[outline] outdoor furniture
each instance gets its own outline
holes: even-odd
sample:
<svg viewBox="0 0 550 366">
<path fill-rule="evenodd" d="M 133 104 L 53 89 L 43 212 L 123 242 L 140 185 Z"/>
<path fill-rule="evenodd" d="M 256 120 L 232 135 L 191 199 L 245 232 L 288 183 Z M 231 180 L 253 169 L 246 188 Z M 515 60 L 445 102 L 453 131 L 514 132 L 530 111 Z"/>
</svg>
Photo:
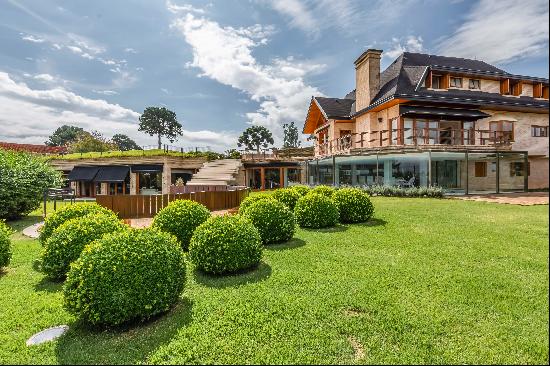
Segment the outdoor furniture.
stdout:
<svg viewBox="0 0 550 366">
<path fill-rule="evenodd" d="M 406 180 L 402 178 L 396 180 L 396 185 L 402 188 L 410 188 L 414 187 L 415 179 L 414 175 L 413 177 L 412 177 L 408 180 Z"/>
</svg>

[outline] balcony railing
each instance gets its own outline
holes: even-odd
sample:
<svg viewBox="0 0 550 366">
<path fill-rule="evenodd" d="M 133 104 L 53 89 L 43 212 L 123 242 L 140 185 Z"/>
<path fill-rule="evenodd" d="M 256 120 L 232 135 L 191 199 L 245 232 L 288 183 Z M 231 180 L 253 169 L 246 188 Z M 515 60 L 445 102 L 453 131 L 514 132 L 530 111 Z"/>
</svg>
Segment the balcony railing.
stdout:
<svg viewBox="0 0 550 366">
<path fill-rule="evenodd" d="M 326 155 L 346 153 L 355 148 L 365 148 L 395 146 L 414 146 L 437 145 L 460 146 L 491 146 L 498 147 L 510 145 L 513 141 L 513 135 L 512 131 L 498 131 L 475 129 L 426 128 L 403 128 L 405 129 L 379 130 L 358 133 L 354 133 L 320 143 L 316 143 L 315 148 L 316 155 Z"/>
</svg>

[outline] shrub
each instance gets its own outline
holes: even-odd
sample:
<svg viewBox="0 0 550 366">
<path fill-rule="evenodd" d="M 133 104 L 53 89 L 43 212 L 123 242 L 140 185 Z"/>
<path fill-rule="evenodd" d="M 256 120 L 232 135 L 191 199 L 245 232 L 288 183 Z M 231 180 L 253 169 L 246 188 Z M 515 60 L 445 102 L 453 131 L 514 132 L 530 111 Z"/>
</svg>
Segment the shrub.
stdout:
<svg viewBox="0 0 550 366">
<path fill-rule="evenodd" d="M 197 202 L 186 200 L 177 200 L 170 203 L 157 214 L 154 218 L 152 226 L 161 230 L 172 234 L 176 236 L 180 242 L 184 250 L 188 250 L 189 242 L 195 229 L 210 217 L 210 211 L 203 205 Z"/>
<path fill-rule="evenodd" d="M 338 207 L 332 199 L 318 193 L 310 193 L 305 196 L 300 198 L 297 203 L 294 211 L 297 223 L 300 227 L 319 228 L 334 226 L 338 222 L 339 216 Z"/>
<path fill-rule="evenodd" d="M 295 190 L 301 196 L 303 196 L 310 192 L 310 187 L 309 187 L 305 185 L 293 185 L 295 186 L 291 186 L 290 189 Z"/>
<path fill-rule="evenodd" d="M 443 188 L 435 186 L 436 187 L 415 187 L 407 188 L 394 186 L 380 185 L 372 185 L 361 188 L 364 190 L 371 196 L 382 196 L 405 197 L 422 197 L 441 198 L 444 196 L 445 192 Z"/>
<path fill-rule="evenodd" d="M 225 215 L 210 218 L 196 229 L 191 240 L 189 250 L 189 255 L 191 260 L 197 267 L 205 272 L 215 274 L 221 274 L 250 268 L 258 264 L 262 255 L 262 241 L 259 233 L 250 220 L 240 215 Z"/>
<path fill-rule="evenodd" d="M 8 266 L 11 258 L 11 243 L 10 236 L 12 232 L 11 228 L 2 221 L 0 221 L 0 268 Z"/>
<path fill-rule="evenodd" d="M 129 229 L 108 234 L 86 246 L 78 260 L 71 265 L 64 288 L 64 306 L 69 312 L 94 325 L 116 325 L 133 320 L 144 320 L 166 311 L 177 301 L 185 283 L 185 269 L 184 254 L 177 240 L 173 235 L 153 229 Z"/>
<path fill-rule="evenodd" d="M 340 214 L 340 221 L 347 223 L 354 223 L 367 221 L 373 215 L 374 207 L 367 193 L 360 189 L 356 188 L 341 188 L 334 193 L 332 198 L 338 207 Z"/>
<path fill-rule="evenodd" d="M 0 219 L 6 219 L 10 220 L 17 219 L 25 215 L 38 208 L 43 198 L 43 193 L 48 188 L 61 186 L 61 174 L 48 165 L 43 158 L 26 153 L 0 150 Z"/>
<path fill-rule="evenodd" d="M 89 214 L 81 218 L 70 219 L 54 230 L 51 236 L 47 240 L 41 256 L 42 260 L 42 271 L 49 277 L 56 280 L 63 279 L 69 270 L 71 262 L 77 260 L 85 246 L 95 240 L 101 238 L 104 234 L 125 229 L 127 227 L 113 215 L 109 214 Z"/>
<path fill-rule="evenodd" d="M 274 200 L 260 200 L 249 206 L 243 215 L 249 219 L 258 230 L 262 241 L 266 244 L 282 242 L 290 240 L 294 234 L 295 230 L 295 221 L 294 216 L 291 210 L 281 202 Z"/>
<path fill-rule="evenodd" d="M 43 227 L 40 230 L 39 240 L 44 245 L 55 229 L 67 221 L 74 218 L 79 218 L 92 213 L 103 213 L 112 215 L 116 217 L 116 215 L 111 211 L 95 203 L 86 203 L 82 202 L 66 206 L 46 217 Z"/>
<path fill-rule="evenodd" d="M 309 193 L 315 193 L 323 195 L 330 198 L 332 196 L 336 189 L 334 187 L 323 185 L 319 185 L 311 189 Z"/>
<path fill-rule="evenodd" d="M 272 193 L 272 197 L 276 200 L 282 203 L 291 210 L 293 210 L 297 201 L 301 196 L 298 191 L 290 188 L 282 188 L 276 190 Z"/>
<path fill-rule="evenodd" d="M 272 195 L 270 194 L 260 194 L 256 195 L 251 195 L 245 198 L 241 203 L 239 209 L 239 214 L 243 214 L 244 212 L 247 208 L 249 206 L 253 203 L 262 200 L 268 199 L 272 199 Z"/>
</svg>

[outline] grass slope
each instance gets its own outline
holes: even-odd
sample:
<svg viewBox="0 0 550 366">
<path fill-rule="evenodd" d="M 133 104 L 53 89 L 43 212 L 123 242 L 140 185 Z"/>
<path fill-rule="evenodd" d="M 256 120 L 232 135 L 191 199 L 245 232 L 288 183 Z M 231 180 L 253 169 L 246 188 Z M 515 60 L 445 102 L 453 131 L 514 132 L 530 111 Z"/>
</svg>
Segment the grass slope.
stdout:
<svg viewBox="0 0 550 366">
<path fill-rule="evenodd" d="M 210 277 L 191 270 L 181 302 L 169 313 L 144 325 L 114 330 L 90 329 L 77 322 L 62 309 L 61 285 L 49 282 L 33 269 L 33 260 L 39 256 L 40 244 L 16 234 L 12 264 L 0 279 L 0 363 L 375 363 L 548 363 L 548 206 L 523 207 L 453 200 L 374 198 L 375 219 L 366 224 L 341 226 L 324 230 L 299 230 L 290 243 L 266 247 L 263 263 L 256 270 L 239 276 Z M 57 341 L 29 348 L 25 346 L 26 339 L 39 330 L 59 324 L 70 324 L 71 330 Z"/>
</svg>

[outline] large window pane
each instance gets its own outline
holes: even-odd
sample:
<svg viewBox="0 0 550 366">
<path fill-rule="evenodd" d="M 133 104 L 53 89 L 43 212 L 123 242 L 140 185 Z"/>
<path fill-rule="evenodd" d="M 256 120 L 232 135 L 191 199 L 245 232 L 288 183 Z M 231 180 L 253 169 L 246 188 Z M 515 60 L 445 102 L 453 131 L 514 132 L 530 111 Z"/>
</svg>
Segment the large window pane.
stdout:
<svg viewBox="0 0 550 366">
<path fill-rule="evenodd" d="M 328 158 L 328 159 L 319 160 L 319 167 L 318 165 L 319 173 L 319 180 L 318 184 L 327 185 L 333 185 L 333 168 L 332 164 L 333 164 L 332 158 Z"/>
<path fill-rule="evenodd" d="M 485 193 L 496 193 L 496 174 L 497 168 L 496 153 L 468 153 L 468 165 L 467 169 L 468 179 L 468 190 L 470 194 Z"/>
<path fill-rule="evenodd" d="M 466 175 L 465 166 L 465 153 L 451 152 L 432 152 L 431 170 L 432 186 L 438 186 L 444 188 L 447 192 L 454 193 L 465 193 L 465 187 Z"/>
<path fill-rule="evenodd" d="M 500 192 L 505 192 L 524 191 L 525 185 L 525 175 L 528 174 L 527 167 L 524 160 L 524 154 L 516 153 L 500 153 L 499 160 L 500 164 L 499 175 L 499 182 Z"/>
</svg>

